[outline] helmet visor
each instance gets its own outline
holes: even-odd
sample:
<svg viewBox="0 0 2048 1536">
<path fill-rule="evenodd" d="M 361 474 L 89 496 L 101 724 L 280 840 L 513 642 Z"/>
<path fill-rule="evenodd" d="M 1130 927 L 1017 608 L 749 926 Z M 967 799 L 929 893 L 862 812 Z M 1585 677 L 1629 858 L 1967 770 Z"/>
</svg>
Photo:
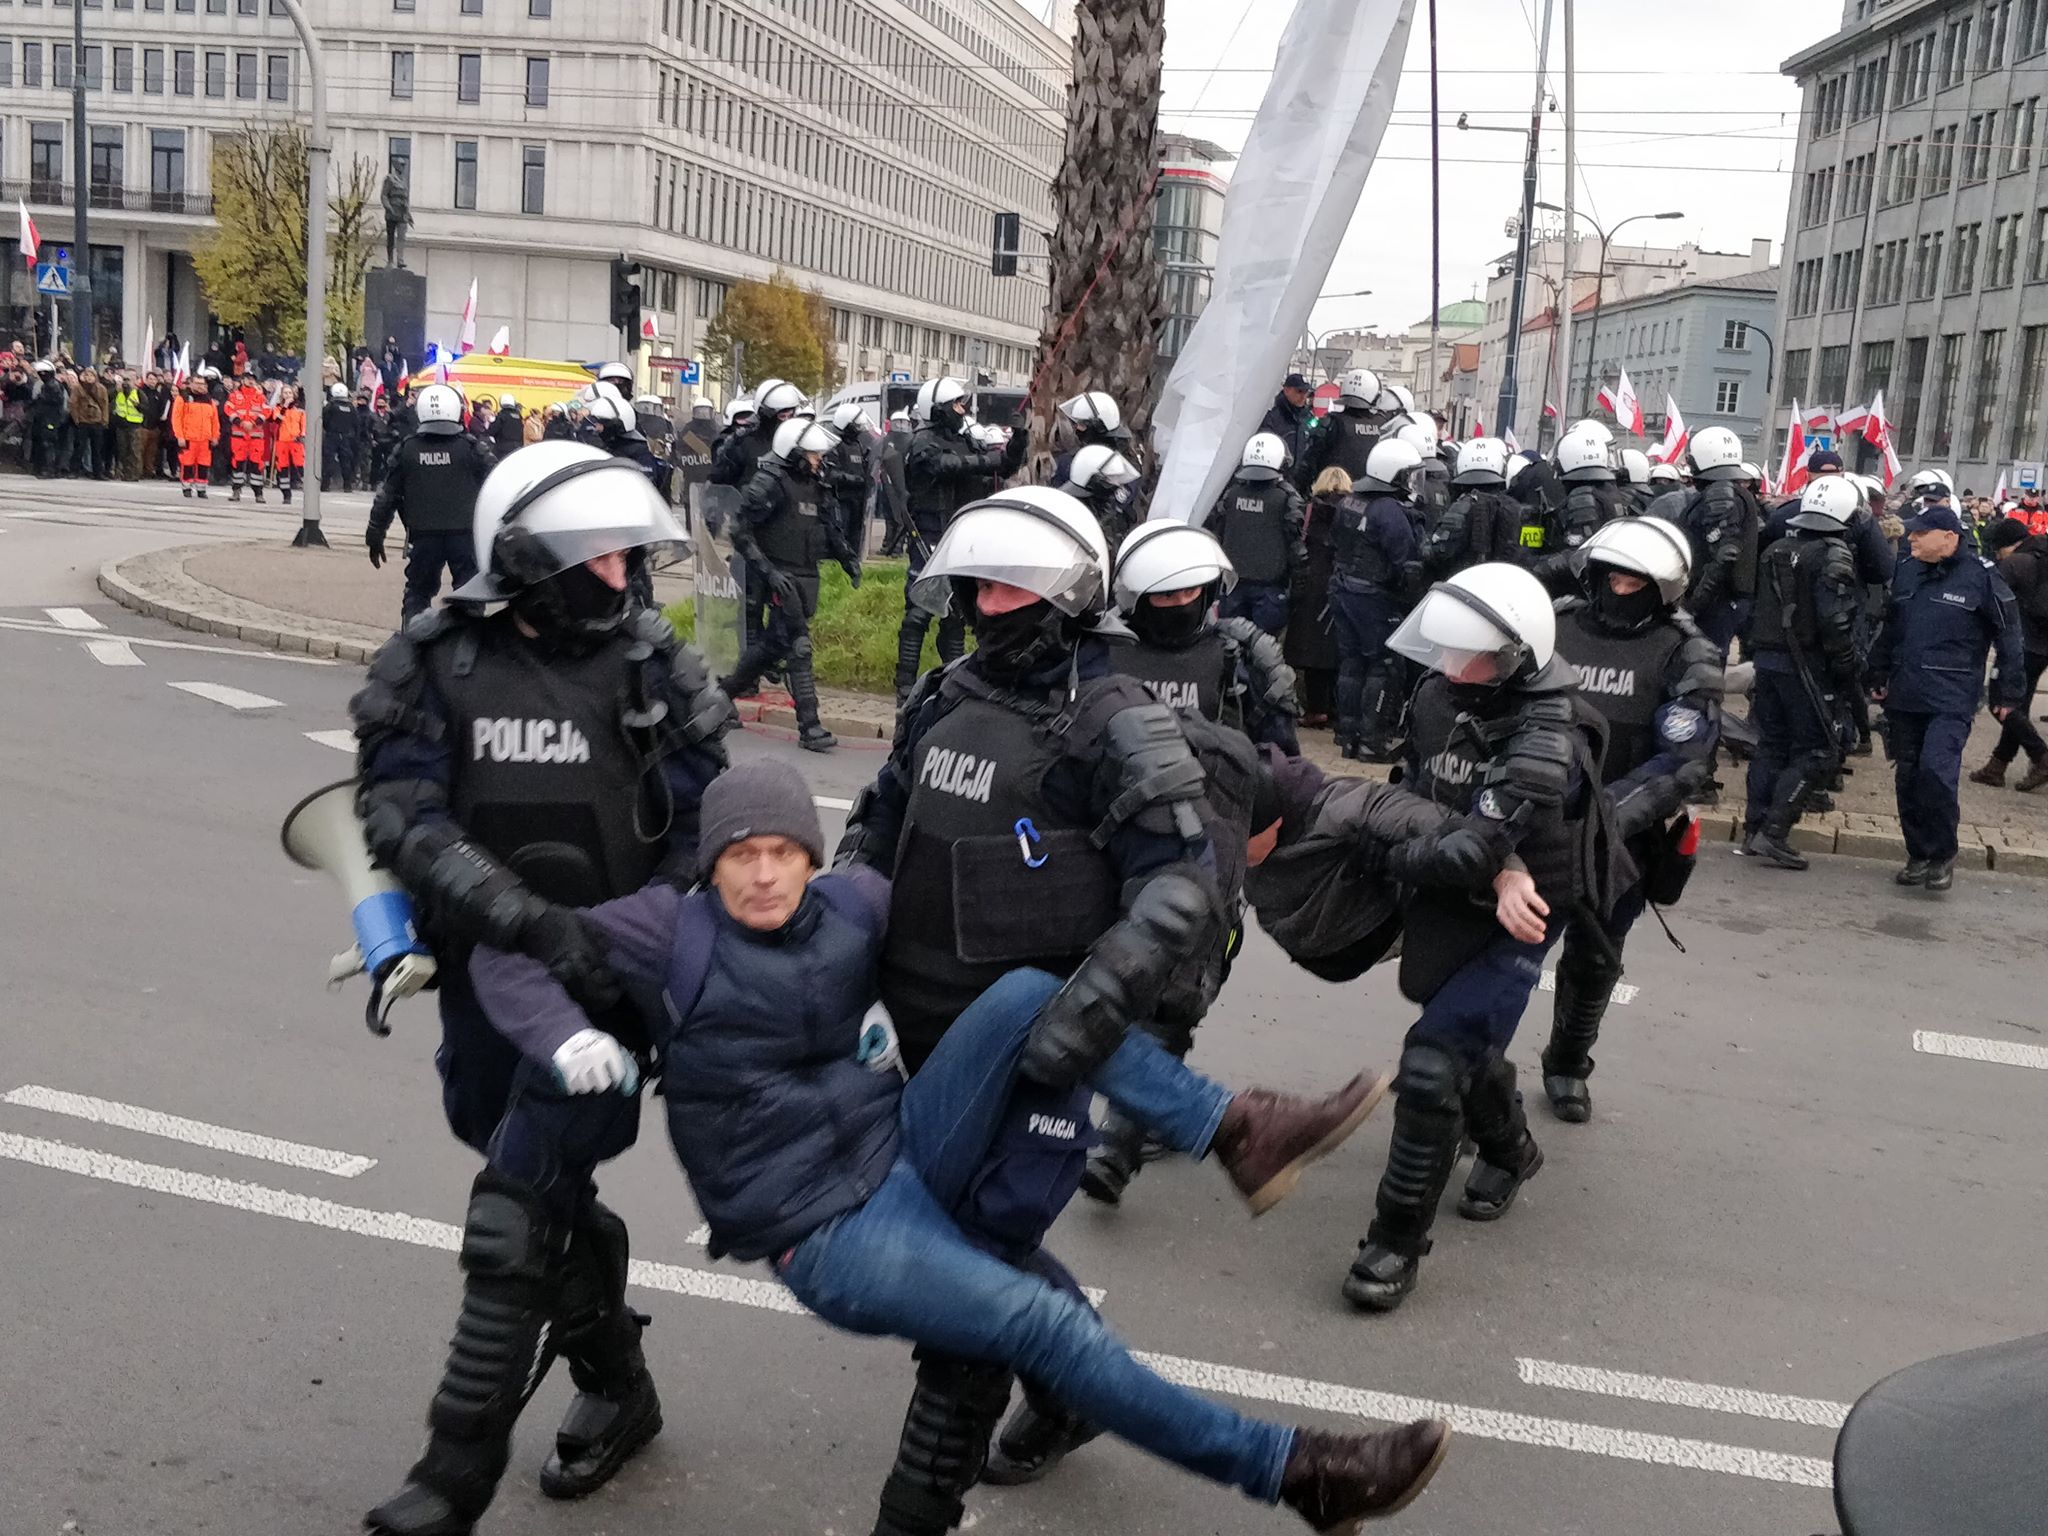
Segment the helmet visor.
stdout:
<svg viewBox="0 0 2048 1536">
<path fill-rule="evenodd" d="M 575 462 L 536 483 L 513 504 L 499 524 L 498 532 L 520 525 L 521 514 L 547 494 L 570 481 L 592 473 L 631 474 L 635 483 L 620 486 L 601 521 L 571 528 L 549 528 L 542 516 L 530 530 L 532 543 L 546 555 L 546 570 L 532 579 L 542 580 L 604 555 L 664 544 L 689 545 L 689 536 L 638 468 L 623 460 Z M 488 558 L 481 560 L 478 574 L 452 595 L 470 601 L 500 601 L 512 595 L 500 586 Z"/>
<path fill-rule="evenodd" d="M 1514 676 L 1529 655 L 1527 646 L 1515 638 L 1509 626 L 1475 596 L 1447 583 L 1438 583 L 1417 605 L 1387 641 L 1388 649 L 1445 676 L 1456 684 L 1495 684 Z"/>
<path fill-rule="evenodd" d="M 999 583 L 1026 590 L 1069 616 L 1081 616 L 1096 609 L 1103 595 L 1102 571 L 1094 553 L 1056 517 L 1022 501 L 982 505 L 960 515 L 948 528 L 909 590 L 910 600 L 930 613 L 946 613 L 951 599 L 950 581 L 956 577 Z"/>
</svg>

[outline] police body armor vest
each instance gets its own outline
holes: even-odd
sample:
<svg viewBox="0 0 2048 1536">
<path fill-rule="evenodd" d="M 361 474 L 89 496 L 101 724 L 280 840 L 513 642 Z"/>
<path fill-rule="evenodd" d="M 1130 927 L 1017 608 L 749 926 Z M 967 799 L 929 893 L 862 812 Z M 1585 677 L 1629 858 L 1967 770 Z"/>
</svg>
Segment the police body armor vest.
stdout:
<svg viewBox="0 0 2048 1536">
<path fill-rule="evenodd" d="M 754 530 L 754 536 L 763 556 L 778 567 L 804 575 L 814 575 L 827 550 L 826 532 L 819 518 L 819 489 L 817 481 L 781 470 L 779 474 L 786 491 L 785 509 Z"/>
<path fill-rule="evenodd" d="M 1518 528 L 1523 509 L 1503 492 L 1483 488 L 1460 490 L 1431 527 L 1426 548 L 1427 573 L 1434 579 L 1445 579 L 1490 556 L 1474 548 L 1477 533 L 1484 532 L 1490 545 L 1496 539 L 1496 527 Z"/>
<path fill-rule="evenodd" d="M 1340 412 L 1329 418 L 1326 429 L 1333 435 L 1325 466 L 1340 468 L 1354 481 L 1364 479 L 1371 452 L 1380 440 L 1380 429 L 1362 416 L 1355 416 L 1348 412 Z"/>
<path fill-rule="evenodd" d="M 1786 651 L 1802 658 L 1809 668 L 1823 665 L 1819 620 L 1815 597 L 1816 586 L 1830 555 L 1829 544 L 1841 542 L 1831 535 L 1814 536 L 1797 531 L 1772 543 L 1759 558 L 1762 566 L 1747 645 L 1749 649 Z"/>
<path fill-rule="evenodd" d="M 1193 711 L 1212 721 L 1221 719 L 1226 698 L 1226 682 L 1232 661 L 1222 636 L 1211 628 L 1185 647 L 1169 648 L 1140 641 L 1114 644 L 1109 655 L 1115 671 L 1143 682 L 1154 697 L 1174 709 Z"/>
<path fill-rule="evenodd" d="M 892 883 L 891 914 L 880 967 L 880 994 L 913 1052 L 927 1051 L 966 1006 L 1008 971 L 1026 965 L 1068 976 L 1120 914 L 1120 877 L 1090 833 L 1055 812 L 1045 798 L 1043 780 L 1067 752 L 1057 709 L 1043 697 L 1003 694 L 956 665 L 939 686 L 951 706 L 914 745 L 909 762 L 909 795 Z"/>
<path fill-rule="evenodd" d="M 1758 591 L 1761 520 L 1755 502 L 1730 481 L 1711 481 L 1697 492 L 1691 516 L 1697 517 L 1701 528 L 1719 526 L 1732 502 L 1736 512 L 1734 537 L 1737 541 L 1737 555 L 1727 594 L 1735 598 L 1754 597 Z M 1687 519 L 1680 524 L 1691 534 L 1696 524 Z M 1704 551 L 1705 559 L 1711 560 L 1715 551 L 1709 543 Z M 1703 552 L 1696 548 L 1696 556 Z"/>
<path fill-rule="evenodd" d="M 1399 574 L 1367 524 L 1367 514 L 1372 501 L 1352 494 L 1339 502 L 1335 522 L 1334 571 L 1339 577 L 1391 590 L 1399 585 Z"/>
<path fill-rule="evenodd" d="M 960 433 L 945 433 L 928 424 L 917 429 L 904 455 L 907 506 L 920 529 L 928 535 L 943 529 L 955 511 L 975 498 L 972 486 L 964 479 L 942 478 L 921 472 L 920 450 L 928 451 L 933 439 L 947 451 L 962 454 L 974 453 L 974 446 Z"/>
<path fill-rule="evenodd" d="M 1583 483 L 1570 484 L 1560 522 L 1563 541 L 1567 547 L 1576 547 L 1618 513 L 1615 506 L 1615 489 L 1610 483 Z"/>
<path fill-rule="evenodd" d="M 644 838 L 638 827 L 665 831 L 663 810 L 646 791 L 650 766 L 628 737 L 621 715 L 631 699 L 630 637 L 621 634 L 585 655 L 554 653 L 465 625 L 422 649 L 428 677 L 448 704 L 454 766 L 450 811 L 469 836 L 549 901 L 581 907 L 630 894 L 652 878 L 665 852 L 664 837 Z"/>
<path fill-rule="evenodd" d="M 1290 500 L 1288 489 L 1281 481 L 1259 483 L 1233 480 L 1225 490 L 1226 508 L 1222 545 L 1240 580 L 1268 585 L 1285 581 L 1288 569 L 1289 543 L 1285 519 Z"/>
<path fill-rule="evenodd" d="M 1610 731 L 1602 776 L 1611 783 L 1646 763 L 1657 751 L 1656 715 L 1666 702 L 1664 687 L 1673 659 L 1688 637 L 1674 625 L 1660 621 L 1635 634 L 1618 634 L 1601 627 L 1589 608 L 1582 606 L 1568 615 L 1558 628 L 1557 651 L 1578 670 L 1580 697 L 1606 720 Z"/>
</svg>

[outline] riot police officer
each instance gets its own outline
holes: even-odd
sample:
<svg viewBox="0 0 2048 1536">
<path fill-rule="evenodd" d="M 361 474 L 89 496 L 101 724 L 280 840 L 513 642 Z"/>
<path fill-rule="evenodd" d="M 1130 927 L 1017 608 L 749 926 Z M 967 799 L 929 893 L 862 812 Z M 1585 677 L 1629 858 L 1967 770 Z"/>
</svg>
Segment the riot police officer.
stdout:
<svg viewBox="0 0 2048 1536">
<path fill-rule="evenodd" d="M 1561 547 L 1561 540 L 1554 532 L 1566 493 L 1551 462 L 1530 450 L 1522 450 L 1508 466 L 1508 492 L 1521 508 L 1517 563 L 1532 567 Z"/>
<path fill-rule="evenodd" d="M 1339 378 L 1337 407 L 1324 418 L 1303 452 L 1298 478 L 1301 484 L 1310 485 L 1326 468 L 1339 467 L 1355 482 L 1365 478 L 1371 451 L 1379 442 L 1395 401 L 1383 388 L 1379 376 L 1369 369 L 1354 369 Z"/>
<path fill-rule="evenodd" d="M 829 424 L 840 440 L 822 461 L 820 477 L 832 500 L 844 544 L 858 555 L 865 547 L 869 510 L 876 488 L 881 433 L 859 405 L 848 402 L 834 409 Z"/>
<path fill-rule="evenodd" d="M 593 1168 L 632 1144 L 638 1099 L 615 1094 L 577 1100 L 520 1058 L 483 1012 L 469 979 L 468 952 L 479 942 L 539 959 L 589 1013 L 638 1042 L 601 949 L 570 909 L 627 894 L 655 878 L 692 878 L 700 794 L 722 767 L 732 708 L 663 619 L 627 606 L 624 551 L 683 534 L 638 472 L 583 444 L 548 443 L 520 452 L 494 471 L 476 500 L 474 539 L 479 570 L 453 605 L 420 616 L 380 650 L 350 708 L 360 749 L 357 804 L 369 848 L 412 897 L 420 932 L 438 957 L 443 1105 L 453 1132 L 488 1158 L 472 1192 L 460 1252 L 465 1292 L 445 1375 L 429 1409 L 430 1440 L 402 1488 L 366 1518 L 377 1536 L 467 1536 L 505 1472 L 514 1421 L 556 1356 L 567 1358 L 578 1390 L 541 1477 L 550 1496 L 576 1498 L 599 1486 L 660 1427 L 660 1407 L 639 1346 L 640 1323 L 623 1301 L 629 1243 L 623 1222 L 595 1199 Z M 554 1063 L 564 1075 L 580 1072 L 594 1043 L 579 1036 Z"/>
<path fill-rule="evenodd" d="M 835 736 L 820 723 L 809 622 L 818 609 L 819 564 L 827 556 L 837 561 L 857 587 L 861 573 L 860 562 L 822 501 L 819 468 L 838 440 L 830 428 L 807 418 L 794 418 L 778 429 L 772 455 L 761 461 L 743 495 L 732 541 L 750 571 L 759 569 L 770 595 L 767 622 L 759 640 L 740 657 L 734 673 L 720 682 L 728 697 L 741 697 L 757 689 L 761 676 L 775 665 L 784 663 L 799 730 L 799 744 L 807 750 L 825 752 L 837 745 Z"/>
<path fill-rule="evenodd" d="M 1625 499 L 1620 515 L 1641 515 L 1647 512 L 1650 504 L 1658 493 L 1658 488 L 1653 484 L 1652 467 L 1646 454 L 1636 448 L 1624 448 L 1619 451 L 1621 471 L 1617 483 Z"/>
<path fill-rule="evenodd" d="M 967 389 L 958 379 L 943 378 L 929 382 L 928 419 L 913 435 L 903 457 L 909 517 L 914 528 L 906 593 L 918 583 L 925 561 L 942 536 L 955 510 L 969 502 L 988 481 L 1005 481 L 1022 466 L 1029 435 L 1020 428 L 1003 448 L 981 447 L 966 439 Z M 924 638 L 936 615 L 907 597 L 901 626 L 894 683 L 899 702 L 906 699 L 918 676 Z M 958 658 L 965 649 L 966 615 L 960 603 L 939 609 L 939 652 L 942 662 Z"/>
<path fill-rule="evenodd" d="M 1328 599 L 1339 643 L 1337 744 L 1346 757 L 1371 761 L 1391 761 L 1405 693 L 1399 673 L 1399 659 L 1388 652 L 1385 643 L 1407 611 L 1421 580 L 1420 518 L 1412 502 L 1411 483 L 1422 461 L 1412 444 L 1393 440 L 1377 444 L 1364 476 L 1338 508 L 1333 571 Z"/>
<path fill-rule="evenodd" d="M 1841 764 L 1843 726 L 1850 720 L 1848 695 L 1861 684 L 1855 634 L 1862 600 L 1855 560 L 1844 535 L 1861 499 L 1856 487 L 1839 475 L 1811 480 L 1784 536 L 1764 550 L 1757 578 L 1757 599 L 1744 649 L 1756 662 L 1751 716 L 1758 742 L 1748 768 L 1744 852 L 1777 867 L 1800 871 L 1809 863 L 1787 841 L 1810 796 L 1826 787 Z"/>
<path fill-rule="evenodd" d="M 662 493 L 662 466 L 641 430 L 636 410 L 606 383 L 596 385 L 584 414 L 580 434 L 583 440 L 616 457 L 631 463 Z"/>
<path fill-rule="evenodd" d="M 957 1218 L 990 1252 L 1071 1286 L 1071 1277 L 1041 1254 L 1043 1233 L 1081 1176 L 1087 1097 L 1075 1073 L 1131 1026 L 1151 1017 L 1171 975 L 1208 950 L 1221 926 L 1212 854 L 1202 818 L 1204 775 L 1175 715 L 1135 680 L 1114 673 L 1107 644 L 1091 633 L 1108 600 L 1110 554 L 1089 514 L 1071 497 L 1046 487 L 1018 487 L 960 509 L 925 563 L 912 598 L 930 611 L 971 603 L 976 609 L 977 650 L 921 679 L 905 705 L 888 762 L 851 811 L 840 855 L 894 875 L 879 985 L 913 1076 L 960 1011 L 1003 973 L 1027 964 L 1069 978 L 1042 1016 L 1024 1060 L 1030 1087 L 1013 1098 L 1002 1141 L 1040 1152 L 1044 1181 L 984 1188 Z M 957 1524 L 1010 1388 L 1001 1368 L 925 1353 L 876 1531 L 882 1536 L 936 1536 Z"/>
<path fill-rule="evenodd" d="M 1080 500 L 1095 518 L 1108 546 L 1114 550 L 1136 522 L 1139 510 L 1134 493 L 1141 476 L 1135 465 L 1118 448 L 1105 444 L 1091 444 L 1078 449 L 1067 461 L 1064 477 L 1056 477 L 1052 486 Z"/>
<path fill-rule="evenodd" d="M 1580 698 L 1604 717 L 1608 740 L 1601 773 L 1604 789 L 1622 818 L 1635 797 L 1654 797 L 1667 806 L 1704 791 L 1710 780 L 1721 712 L 1724 666 L 1717 650 L 1679 605 L 1690 581 L 1690 543 L 1678 528 L 1660 518 L 1621 518 L 1598 529 L 1578 551 L 1580 597 L 1563 608 L 1556 649 L 1578 672 Z M 1689 859 L 1655 820 L 1628 844 L 1638 876 L 1619 892 L 1603 922 L 1577 911 L 1567 918 L 1556 974 L 1552 1032 L 1541 1059 L 1545 1092 L 1557 1117 L 1573 1124 L 1590 1119 L 1591 1050 L 1621 970 L 1621 954 L 1631 927 L 1651 899 L 1664 906 L 1676 902 L 1690 869 Z"/>
<path fill-rule="evenodd" d="M 1726 653 L 1735 636 L 1745 628 L 1757 590 L 1761 516 L 1756 501 L 1741 485 L 1746 473 L 1740 439 L 1728 428 L 1708 427 L 1692 436 L 1690 452 L 1693 486 L 1679 521 L 1693 546 L 1693 587 L 1686 602 L 1700 628 Z"/>
<path fill-rule="evenodd" d="M 1525 569 L 1497 563 L 1474 567 L 1430 588 L 1387 644 L 1429 671 L 1415 695 L 1401 781 L 1404 790 L 1464 817 L 1475 831 L 1514 849 L 1534 880 L 1534 897 L 1508 920 L 1462 896 L 1419 890 L 1405 903 L 1402 994 L 1423 1007 L 1407 1035 L 1395 1084 L 1395 1125 L 1374 1219 L 1343 1289 L 1355 1306 L 1378 1312 L 1393 1311 L 1412 1290 L 1463 1135 L 1479 1149 L 1458 1212 L 1469 1220 L 1501 1218 L 1542 1163 L 1505 1052 L 1565 916 L 1584 902 L 1603 915 L 1612 902 L 1593 872 L 1589 850 L 1606 840 L 1589 835 L 1605 809 L 1591 778 L 1602 727 L 1577 700 L 1575 671 L 1556 652 L 1554 611 L 1542 584 Z"/>
<path fill-rule="evenodd" d="M 490 425 L 489 435 L 496 457 L 503 458 L 525 446 L 525 428 L 524 417 L 515 395 L 509 390 L 501 396 L 498 410 Z"/>
<path fill-rule="evenodd" d="M 803 404 L 802 391 L 795 385 L 773 378 L 760 382 L 750 400 L 736 401 L 729 409 L 729 423 L 735 429 L 715 447 L 709 484 L 729 486 L 743 492 L 753 479 L 759 460 L 772 453 L 776 432 Z M 751 649 L 761 640 L 769 594 L 765 577 L 750 566 L 746 570 L 742 598 L 742 649 Z"/>
<path fill-rule="evenodd" d="M 1056 409 L 1061 449 L 1055 459 L 1051 483 L 1057 487 L 1071 481 L 1070 463 L 1075 454 L 1089 447 L 1106 447 L 1119 453 L 1135 469 L 1139 463 L 1139 451 L 1116 400 L 1105 391 L 1089 391 L 1060 402 Z M 1117 510 L 1128 522 L 1132 517 L 1132 498 L 1127 493 Z"/>
<path fill-rule="evenodd" d="M 1236 585 L 1225 591 L 1222 601 L 1225 618 L 1246 618 L 1268 635 L 1279 636 L 1287 629 L 1290 591 L 1307 564 L 1304 536 L 1305 507 L 1300 493 L 1285 476 L 1285 446 L 1277 437 L 1260 432 L 1247 441 L 1238 470 L 1220 495 L 1205 525 L 1222 547 L 1237 575 Z"/>
<path fill-rule="evenodd" d="M 1616 487 L 1611 433 L 1596 423 L 1586 421 L 1561 437 L 1555 453 L 1557 471 L 1566 491 L 1558 531 L 1564 548 L 1578 548 L 1598 528 L 1625 511 L 1631 504 Z"/>
<path fill-rule="evenodd" d="M 476 575 L 473 526 L 478 493 L 494 464 L 490 449 L 482 440 L 461 430 L 462 398 L 453 387 L 441 383 L 422 390 L 417 403 L 418 431 L 396 450 L 369 513 L 366 540 L 373 568 L 384 564 L 386 537 L 394 516 L 403 519 L 407 540 L 406 581 L 401 610 L 404 624 L 433 604 L 445 566 L 452 586 L 458 588 Z"/>
<path fill-rule="evenodd" d="M 1407 443 L 1416 450 L 1420 462 L 1410 481 L 1410 498 L 1424 530 L 1440 517 L 1450 501 L 1450 482 L 1456 458 L 1455 448 L 1447 458 L 1434 419 L 1426 417 L 1404 420 L 1390 427 L 1388 435 L 1393 440 Z"/>
<path fill-rule="evenodd" d="M 1450 486 L 1452 498 L 1442 514 L 1428 527 L 1423 553 L 1424 577 L 1439 581 L 1479 563 L 1518 560 L 1521 548 L 1522 506 L 1506 492 L 1509 453 L 1503 440 L 1482 437 L 1461 444 Z"/>
</svg>

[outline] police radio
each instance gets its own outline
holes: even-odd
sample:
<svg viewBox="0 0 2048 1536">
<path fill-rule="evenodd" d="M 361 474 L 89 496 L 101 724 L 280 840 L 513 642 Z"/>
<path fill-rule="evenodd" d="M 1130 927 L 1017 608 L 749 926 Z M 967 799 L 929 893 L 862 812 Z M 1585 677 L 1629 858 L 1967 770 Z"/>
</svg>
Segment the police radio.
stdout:
<svg viewBox="0 0 2048 1536">
<path fill-rule="evenodd" d="M 286 855 L 303 868 L 325 871 L 339 883 L 348 899 L 355 942 L 331 961 L 327 983 L 334 988 L 353 975 L 366 972 L 372 979 L 372 991 L 364 1019 L 372 1034 L 389 1035 L 388 1012 L 397 1001 L 421 990 L 435 979 L 437 964 L 416 935 L 411 900 L 389 874 L 375 866 L 354 808 L 355 783 L 347 779 L 311 793 L 287 814 L 280 831 Z"/>
</svg>

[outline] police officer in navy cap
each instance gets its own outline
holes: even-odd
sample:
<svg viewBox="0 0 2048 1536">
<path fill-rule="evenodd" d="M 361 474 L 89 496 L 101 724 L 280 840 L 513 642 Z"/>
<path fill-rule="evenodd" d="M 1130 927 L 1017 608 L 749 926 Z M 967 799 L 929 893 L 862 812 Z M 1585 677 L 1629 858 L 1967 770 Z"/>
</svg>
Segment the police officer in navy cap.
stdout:
<svg viewBox="0 0 2048 1536">
<path fill-rule="evenodd" d="M 1942 892 L 1952 887 L 1959 817 L 1958 781 L 1973 718 L 1983 698 L 1986 659 L 1995 653 L 1991 713 L 2001 722 L 2025 701 L 2024 646 L 2016 597 L 1990 562 L 1963 548 L 1964 525 L 1952 505 L 1935 502 L 1905 522 L 1911 559 L 1901 561 L 1893 581 L 1891 609 L 1869 659 L 1866 677 L 1873 699 L 1885 705 L 1899 814 L 1909 860 L 1894 878 L 1898 884 Z"/>
</svg>

